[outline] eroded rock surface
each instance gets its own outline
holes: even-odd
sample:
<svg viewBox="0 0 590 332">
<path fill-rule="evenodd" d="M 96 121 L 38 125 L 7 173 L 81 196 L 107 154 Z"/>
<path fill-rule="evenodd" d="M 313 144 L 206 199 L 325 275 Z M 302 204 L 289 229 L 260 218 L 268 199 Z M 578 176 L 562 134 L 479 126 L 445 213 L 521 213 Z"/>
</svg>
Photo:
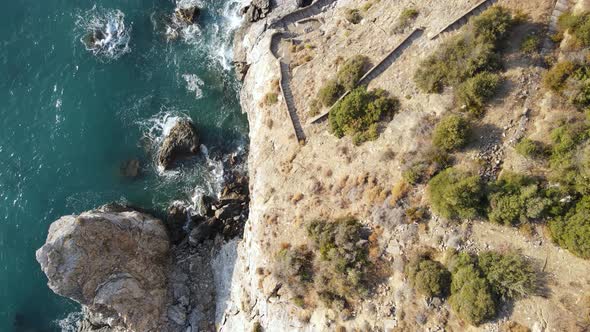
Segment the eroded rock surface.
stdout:
<svg viewBox="0 0 590 332">
<path fill-rule="evenodd" d="M 54 222 L 50 227 L 46 243 L 36 253 L 36 257 L 48 279 L 48 285 L 56 294 L 73 299 L 87 308 L 93 315 L 91 325 L 136 331 L 158 331 L 167 292 L 167 273 L 166 268 L 169 255 L 169 240 L 163 223 L 152 216 L 116 205 L 107 205 L 95 210 L 85 212 L 78 216 L 65 216 Z"/>
</svg>

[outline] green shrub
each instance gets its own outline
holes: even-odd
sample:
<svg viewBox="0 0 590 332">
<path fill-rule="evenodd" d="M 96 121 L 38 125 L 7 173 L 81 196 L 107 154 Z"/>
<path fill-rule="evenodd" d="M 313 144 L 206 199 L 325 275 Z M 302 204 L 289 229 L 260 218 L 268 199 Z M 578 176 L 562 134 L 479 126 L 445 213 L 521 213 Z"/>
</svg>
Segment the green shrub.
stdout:
<svg viewBox="0 0 590 332">
<path fill-rule="evenodd" d="M 342 86 L 344 90 L 349 91 L 355 88 L 358 82 L 364 74 L 369 62 L 367 57 L 360 55 L 356 55 L 345 62 L 339 70 L 337 74 L 337 80 L 338 84 Z"/>
<path fill-rule="evenodd" d="M 368 294 L 367 272 L 370 265 L 368 259 L 368 247 L 365 241 L 367 237 L 363 235 L 363 227 L 357 220 L 346 218 L 333 222 L 313 221 L 307 224 L 307 233 L 313 244 L 313 249 L 319 253 L 316 259 L 315 266 L 316 274 L 314 278 L 315 288 L 321 299 L 329 305 L 342 301 L 348 302 Z"/>
<path fill-rule="evenodd" d="M 347 9 L 345 13 L 345 16 L 346 20 L 353 24 L 357 24 L 361 22 L 363 18 L 361 14 L 359 9 Z"/>
<path fill-rule="evenodd" d="M 452 275 L 451 294 L 449 301 L 451 306 L 458 316 L 470 323 L 477 326 L 483 322 L 494 317 L 497 311 L 496 304 L 491 288 L 486 279 L 481 276 L 476 266 L 467 264 L 458 268 Z"/>
<path fill-rule="evenodd" d="M 569 30 L 570 33 L 578 43 L 585 47 L 590 46 L 590 13 L 584 13 L 580 15 L 574 15 L 570 13 L 565 13 L 560 16 L 558 21 L 558 25 L 562 31 L 565 30 Z"/>
<path fill-rule="evenodd" d="M 334 80 L 329 80 L 331 81 L 326 82 L 323 87 L 321 87 L 318 93 L 317 97 L 320 103 L 325 107 L 329 107 L 333 105 L 340 97 L 344 93 L 344 89 L 338 82 Z"/>
<path fill-rule="evenodd" d="M 430 180 L 427 192 L 433 211 L 445 218 L 449 219 L 472 218 L 476 217 L 481 211 L 483 195 L 483 190 L 480 178 L 476 175 L 471 175 L 453 168 L 450 168 L 443 171 Z"/>
<path fill-rule="evenodd" d="M 590 259 L 590 196 L 586 196 L 579 201 L 573 209 L 563 217 L 556 218 L 550 221 L 549 227 L 553 240 L 560 246 L 570 251 L 575 255 L 585 259 Z"/>
<path fill-rule="evenodd" d="M 541 142 L 532 140 L 527 138 L 520 140 L 515 147 L 516 152 L 523 156 L 530 158 L 534 158 L 534 159 L 546 157 L 548 152 L 546 147 Z"/>
<path fill-rule="evenodd" d="M 577 68 L 577 65 L 570 61 L 564 61 L 558 63 L 549 70 L 544 76 L 544 85 L 548 88 L 554 91 L 558 92 L 562 90 L 567 80 L 574 72 Z"/>
<path fill-rule="evenodd" d="M 496 223 L 507 225 L 516 225 L 544 217 L 548 208 L 551 206 L 551 200 L 545 197 L 539 184 L 535 179 L 520 175 L 511 173 L 506 173 L 497 181 L 492 186 L 492 192 L 489 196 L 490 206 L 488 216 L 489 220 Z"/>
<path fill-rule="evenodd" d="M 446 297 L 449 292 L 451 280 L 450 272 L 440 263 L 427 258 L 418 256 L 411 260 L 407 267 L 406 272 L 411 283 L 416 290 L 427 297 Z"/>
<path fill-rule="evenodd" d="M 505 38 L 513 22 L 509 11 L 501 7 L 493 7 L 471 21 L 466 32 L 441 45 L 440 49 L 421 63 L 415 74 L 414 79 L 418 87 L 422 90 L 429 93 L 441 93 L 446 86 L 456 87 L 468 79 L 474 77 L 477 73 L 488 72 L 492 73 L 502 69 L 500 56 L 497 50 L 500 41 Z"/>
<path fill-rule="evenodd" d="M 277 253 L 275 261 L 275 268 L 274 270 L 277 277 L 283 280 L 291 282 L 299 282 L 304 283 L 311 282 L 313 277 L 312 260 L 312 254 L 304 247 L 300 247 L 296 248 L 283 248 Z"/>
<path fill-rule="evenodd" d="M 487 42 L 496 43 L 502 40 L 506 37 L 514 23 L 511 12 L 506 8 L 499 6 L 494 6 L 484 12 L 480 15 L 474 18 L 472 22 L 474 35 L 479 39 L 482 39 Z"/>
<path fill-rule="evenodd" d="M 452 151 L 463 147 L 467 144 L 470 133 L 470 122 L 460 115 L 451 115 L 443 118 L 435 127 L 433 137 L 433 144 L 438 148 L 444 151 Z"/>
<path fill-rule="evenodd" d="M 419 16 L 419 12 L 417 9 L 413 8 L 407 8 L 402 11 L 402 12 L 400 16 L 396 25 L 396 30 L 398 31 L 402 31 L 411 25 L 414 20 Z"/>
<path fill-rule="evenodd" d="M 268 92 L 264 97 L 264 101 L 263 101 L 266 106 L 270 106 L 276 104 L 278 101 L 278 94 L 274 92 Z"/>
<path fill-rule="evenodd" d="M 504 300 L 523 298 L 534 294 L 537 288 L 538 280 L 537 275 L 531 264 L 524 259 L 522 255 L 514 253 L 500 254 L 496 252 L 488 251 L 481 253 L 478 257 L 478 266 L 490 285 L 494 293 Z"/>
<path fill-rule="evenodd" d="M 482 72 L 468 79 L 458 86 L 457 96 L 460 103 L 469 111 L 477 114 L 481 112 L 485 104 L 490 98 L 494 96 L 501 82 L 501 77 L 497 74 L 486 72 Z"/>
<path fill-rule="evenodd" d="M 534 55 L 538 53 L 541 47 L 541 39 L 539 35 L 535 34 L 529 34 L 522 42 L 520 48 L 522 52 L 528 55 Z"/>
<path fill-rule="evenodd" d="M 360 87 L 354 90 L 338 103 L 329 114 L 329 119 L 331 130 L 337 137 L 342 137 L 347 134 L 354 137 L 355 144 L 359 144 L 367 140 L 377 138 L 377 123 L 385 118 L 384 117 L 393 115 L 399 107 L 399 103 L 397 99 L 388 96 L 387 92 L 379 89 L 371 91 L 367 91 L 365 87 Z"/>
<path fill-rule="evenodd" d="M 588 140 L 590 134 L 586 124 L 579 122 L 565 124 L 555 129 L 551 132 L 551 136 L 553 143 L 551 148 L 550 165 L 552 178 L 556 181 L 578 192 L 585 194 L 590 194 L 590 172 L 588 159 L 589 159 L 590 150 L 585 142 Z"/>
<path fill-rule="evenodd" d="M 413 185 L 422 182 L 424 179 L 425 172 L 427 171 L 428 166 L 424 161 L 419 161 L 412 164 L 406 169 L 402 173 L 402 178 L 408 183 Z"/>
</svg>

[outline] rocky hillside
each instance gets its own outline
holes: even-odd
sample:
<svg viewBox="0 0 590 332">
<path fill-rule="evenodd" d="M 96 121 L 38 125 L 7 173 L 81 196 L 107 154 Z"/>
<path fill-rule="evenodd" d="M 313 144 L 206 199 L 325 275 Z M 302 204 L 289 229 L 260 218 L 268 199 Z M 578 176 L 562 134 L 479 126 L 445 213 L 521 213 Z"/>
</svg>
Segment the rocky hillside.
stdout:
<svg viewBox="0 0 590 332">
<path fill-rule="evenodd" d="M 285 16 L 285 11 L 294 10 L 294 4 L 283 4 L 263 20 L 250 25 L 238 40 L 238 60 L 246 70 L 241 104 L 249 116 L 251 145 L 249 164 L 252 198 L 250 215 L 233 278 L 231 302 L 223 320 L 223 331 L 247 330 L 259 326 L 268 331 L 309 330 L 491 330 L 582 331 L 588 328 L 589 265 L 585 251 L 589 219 L 579 203 L 579 230 L 560 230 L 568 221 L 557 222 L 573 212 L 585 193 L 562 181 L 551 165 L 551 138 L 564 122 L 584 125 L 584 113 L 545 87 L 544 76 L 557 59 L 564 56 L 553 32 L 564 31 L 555 18 L 575 4 L 560 2 L 555 13 L 553 1 L 465 1 L 349 1 L 317 1 L 317 7 Z M 545 161 L 525 155 L 529 141 L 542 141 L 549 151 Z M 356 90 L 332 107 L 342 94 L 360 83 L 368 86 L 367 90 Z M 493 4 L 490 14 L 481 12 Z"/>
</svg>

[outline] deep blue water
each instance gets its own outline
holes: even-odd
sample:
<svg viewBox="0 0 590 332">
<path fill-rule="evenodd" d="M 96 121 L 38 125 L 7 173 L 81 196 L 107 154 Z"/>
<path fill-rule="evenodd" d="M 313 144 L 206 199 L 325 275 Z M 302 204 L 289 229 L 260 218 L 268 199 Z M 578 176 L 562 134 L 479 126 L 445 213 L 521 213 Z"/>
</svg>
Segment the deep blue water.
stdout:
<svg viewBox="0 0 590 332">
<path fill-rule="evenodd" d="M 214 193 L 219 184 L 220 156 L 246 147 L 247 123 L 239 108 L 238 85 L 229 66 L 231 30 L 239 21 L 231 15 L 238 7 L 239 0 L 214 0 L 202 1 L 205 8 L 200 19 L 200 32 L 169 43 L 163 35 L 164 27 L 157 23 L 160 15 L 173 11 L 174 3 L 168 0 L 131 0 L 73 1 L 5 0 L 0 2 L 0 331 L 60 331 L 58 321 L 79 310 L 77 304 L 53 294 L 46 285 L 47 280 L 35 260 L 35 251 L 44 243 L 49 224 L 63 215 L 81 212 L 112 201 L 122 201 L 161 212 L 172 200 L 190 201 L 195 192 Z M 201 141 L 208 151 L 175 173 L 159 173 L 154 164 L 155 148 L 165 129 L 175 117 L 191 117 L 200 133 Z M 114 14 L 116 9 L 123 13 L 129 37 L 129 52 L 111 57 L 90 53 L 80 41 L 91 22 Z M 120 163 L 131 158 L 141 159 L 143 176 L 130 181 L 120 175 Z M 21 325 L 14 327 L 15 319 Z"/>
</svg>

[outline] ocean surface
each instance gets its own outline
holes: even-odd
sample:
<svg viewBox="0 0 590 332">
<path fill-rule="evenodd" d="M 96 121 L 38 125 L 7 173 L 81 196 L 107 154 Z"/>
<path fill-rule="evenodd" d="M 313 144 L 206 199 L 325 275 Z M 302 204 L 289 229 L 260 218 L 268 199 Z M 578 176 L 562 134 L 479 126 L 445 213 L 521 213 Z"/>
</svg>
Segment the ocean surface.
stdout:
<svg viewBox="0 0 590 332">
<path fill-rule="evenodd" d="M 191 204 L 201 194 L 216 194 L 223 174 L 221 159 L 231 153 L 242 151 L 247 147 L 247 120 L 239 108 L 237 83 L 231 68 L 231 32 L 241 24 L 237 12 L 244 0 L 196 0 L 203 8 L 198 26 L 182 30 L 176 40 L 167 41 L 162 17 L 172 13 L 175 5 L 172 0 L 80 1 L 52 0 L 0 1 L 0 331 L 70 331 L 80 308 L 73 302 L 53 294 L 46 285 L 47 280 L 35 259 L 35 251 L 44 243 L 49 225 L 62 215 L 75 214 L 114 201 L 122 202 L 161 212 L 173 201 L 179 200 Z M 192 118 L 200 134 L 203 153 L 173 172 L 160 172 L 154 162 L 158 144 L 177 119 L 183 117 Z M 81 40 L 93 29 L 109 31 L 103 48 L 89 50 Z M 121 176 L 121 164 L 130 159 L 141 160 L 141 176 L 135 180 Z"/>
</svg>

